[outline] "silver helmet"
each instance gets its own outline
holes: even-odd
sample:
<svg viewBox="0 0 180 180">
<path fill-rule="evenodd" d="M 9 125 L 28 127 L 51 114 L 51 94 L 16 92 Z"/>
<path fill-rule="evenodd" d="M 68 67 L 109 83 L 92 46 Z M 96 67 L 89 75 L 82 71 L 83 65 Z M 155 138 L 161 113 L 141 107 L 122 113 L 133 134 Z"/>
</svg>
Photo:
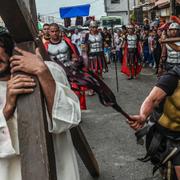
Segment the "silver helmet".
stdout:
<svg viewBox="0 0 180 180">
<path fill-rule="evenodd" d="M 126 26 L 128 27 L 126 28 L 130 29 L 134 29 L 134 26 L 131 24 L 130 24 Z"/>
<path fill-rule="evenodd" d="M 98 27 L 98 25 L 97 21 L 91 21 L 89 25 L 91 27 Z"/>
<path fill-rule="evenodd" d="M 171 23 L 169 27 L 169 30 L 173 29 L 177 29 L 180 30 L 180 25 L 177 23 Z"/>
</svg>

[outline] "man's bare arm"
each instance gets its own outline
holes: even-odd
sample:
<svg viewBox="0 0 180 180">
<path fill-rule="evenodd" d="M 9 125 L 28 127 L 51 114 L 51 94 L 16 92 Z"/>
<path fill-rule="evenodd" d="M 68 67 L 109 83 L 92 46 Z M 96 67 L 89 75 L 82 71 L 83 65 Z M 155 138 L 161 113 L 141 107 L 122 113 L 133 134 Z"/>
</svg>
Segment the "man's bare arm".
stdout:
<svg viewBox="0 0 180 180">
<path fill-rule="evenodd" d="M 37 74 L 37 76 L 44 94 L 47 106 L 48 112 L 50 117 L 52 117 L 52 112 L 54 101 L 55 91 L 56 87 L 55 80 L 53 78 L 51 73 L 46 65 L 44 63 L 44 67 L 41 68 Z"/>
<path fill-rule="evenodd" d="M 168 43 L 169 46 L 173 49 L 178 52 L 180 52 L 180 46 L 179 46 L 174 43 Z"/>
<path fill-rule="evenodd" d="M 140 115 L 144 117 L 144 119 L 148 119 L 147 118 L 152 112 L 155 107 L 158 106 L 161 101 L 166 97 L 166 93 L 160 88 L 155 86 L 152 90 L 148 96 L 144 101 L 141 106 L 140 111 Z"/>
<path fill-rule="evenodd" d="M 141 106 L 139 115 L 137 115 L 131 116 L 132 121 L 129 121 L 130 126 L 134 129 L 136 130 L 142 127 L 143 127 L 144 124 L 149 115 L 150 115 L 155 107 L 166 97 L 166 93 L 161 89 L 160 88 L 155 86 L 147 97 L 144 101 Z"/>
</svg>

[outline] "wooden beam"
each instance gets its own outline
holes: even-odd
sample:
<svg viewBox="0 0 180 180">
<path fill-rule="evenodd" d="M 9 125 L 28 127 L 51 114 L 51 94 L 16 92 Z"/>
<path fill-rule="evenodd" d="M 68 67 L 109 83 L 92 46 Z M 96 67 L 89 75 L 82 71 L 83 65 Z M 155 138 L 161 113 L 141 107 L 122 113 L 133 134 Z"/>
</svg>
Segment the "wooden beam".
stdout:
<svg viewBox="0 0 180 180">
<path fill-rule="evenodd" d="M 21 160 L 22 180 L 57 180 L 53 146 L 52 137 L 48 132 L 47 122 L 45 109 L 41 91 L 36 78 L 37 86 L 33 94 L 19 97 L 17 105 L 18 121 L 18 131 L 20 146 Z M 17 45 L 25 50 L 33 52 L 35 47 L 34 39 L 37 33 L 35 33 L 36 29 L 33 24 L 31 18 L 28 14 L 28 10 L 26 7 L 24 2 L 20 0 L 8 0 L 1 2 L 2 6 L 0 6 L 0 13 L 8 29 L 13 36 L 17 43 L 21 43 Z"/>
<path fill-rule="evenodd" d="M 32 18 L 35 24 L 37 25 L 38 21 L 37 23 L 38 20 L 37 15 L 36 5 L 36 1 L 34 0 L 29 0 L 30 11 L 32 16 Z"/>
<path fill-rule="evenodd" d="M 25 16 L 22 12 L 20 7 L 25 7 L 25 8 L 24 12 L 26 10 L 25 14 L 29 14 L 24 2 L 25 1 L 19 0 L 5 0 L 7 1 L 0 0 L 2 6 L 0 6 L 0 14 L 6 26 L 10 32 L 13 38 L 17 43 L 29 41 L 33 41 L 34 40 L 33 33 L 34 29 L 35 28 L 31 29 L 30 24 L 32 21 L 30 18 Z M 30 21 L 29 23 L 26 21 Z"/>
<path fill-rule="evenodd" d="M 48 129 L 45 109 L 44 105 L 44 101 L 38 81 L 35 76 L 37 86 L 33 94 L 29 95 L 23 95 L 18 98 L 17 108 L 18 120 L 18 133 L 20 145 L 21 163 L 22 180 L 57 180 L 56 173 L 55 159 L 54 155 L 53 142 L 51 134 L 49 134 Z M 18 44 L 18 47 L 29 51 L 34 52 L 34 42 L 26 42 Z"/>
<path fill-rule="evenodd" d="M 96 178 L 100 176 L 99 167 L 97 161 L 91 149 L 83 132 L 80 126 L 73 128 L 70 130 L 72 137 L 73 142 L 76 149 L 78 153 L 92 177 Z"/>
</svg>

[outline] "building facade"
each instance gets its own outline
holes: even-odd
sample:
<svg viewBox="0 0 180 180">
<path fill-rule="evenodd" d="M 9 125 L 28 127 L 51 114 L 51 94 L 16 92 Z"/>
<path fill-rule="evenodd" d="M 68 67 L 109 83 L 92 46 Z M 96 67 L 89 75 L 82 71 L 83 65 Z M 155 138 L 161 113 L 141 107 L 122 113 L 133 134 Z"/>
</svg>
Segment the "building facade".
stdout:
<svg viewBox="0 0 180 180">
<path fill-rule="evenodd" d="M 136 5 L 134 9 L 137 15 L 138 18 L 139 11 L 140 9 L 142 13 L 140 14 L 143 14 L 143 18 L 146 17 L 153 21 L 156 17 L 161 18 L 163 20 L 169 21 L 171 15 L 180 15 L 180 0 L 139 0 Z"/>
<path fill-rule="evenodd" d="M 128 24 L 129 22 L 128 10 L 132 10 L 135 5 L 137 0 L 129 0 L 129 6 L 128 4 L 128 0 L 104 0 L 105 4 L 105 10 L 108 16 L 121 16 L 124 24 Z"/>
</svg>

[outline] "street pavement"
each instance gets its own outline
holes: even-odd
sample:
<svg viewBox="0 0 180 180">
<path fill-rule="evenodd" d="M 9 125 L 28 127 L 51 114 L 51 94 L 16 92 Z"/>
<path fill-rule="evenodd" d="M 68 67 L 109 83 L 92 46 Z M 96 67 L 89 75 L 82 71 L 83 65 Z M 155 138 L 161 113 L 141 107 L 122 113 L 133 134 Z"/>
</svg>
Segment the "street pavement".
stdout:
<svg viewBox="0 0 180 180">
<path fill-rule="evenodd" d="M 100 170 L 100 176 L 98 180 L 160 180 L 159 174 L 156 174 L 153 178 L 152 171 L 152 167 L 150 163 L 143 163 L 138 161 L 137 158 L 144 157 L 145 154 L 144 147 L 136 144 L 136 141 L 133 130 L 131 130 L 126 122 L 124 117 L 111 108 L 102 106 L 99 101 L 97 95 L 91 97 L 87 97 L 88 110 L 82 112 L 82 122 L 81 126 L 96 157 L 99 164 Z M 115 75 L 114 64 L 109 66 L 109 72 L 104 75 L 104 80 L 111 88 L 115 94 L 117 101 L 124 110 L 130 114 L 137 114 L 142 102 L 155 83 L 156 81 L 156 77 L 153 71 L 149 69 L 144 69 L 141 75 L 136 79 L 131 80 L 127 80 L 127 77 L 118 71 L 119 92 L 116 91 L 116 82 Z M 79 165 L 81 180 L 92 180 L 92 179 L 83 164 L 78 156 L 78 161 Z M 120 69 L 118 66 L 118 70 Z"/>
</svg>

